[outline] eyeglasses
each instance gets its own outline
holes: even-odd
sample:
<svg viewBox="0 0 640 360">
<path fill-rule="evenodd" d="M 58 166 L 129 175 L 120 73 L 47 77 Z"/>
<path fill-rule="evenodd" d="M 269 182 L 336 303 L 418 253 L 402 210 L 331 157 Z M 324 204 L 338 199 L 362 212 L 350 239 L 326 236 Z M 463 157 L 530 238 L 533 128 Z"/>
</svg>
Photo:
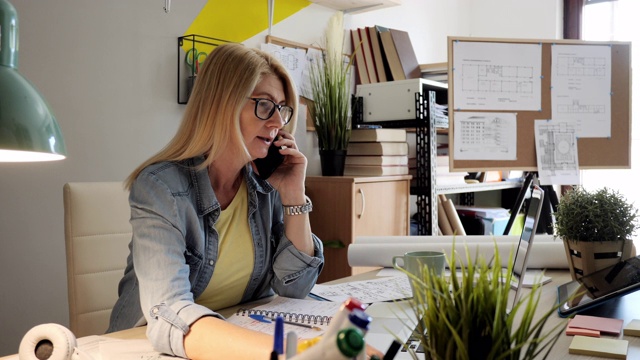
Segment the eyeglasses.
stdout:
<svg viewBox="0 0 640 360">
<path fill-rule="evenodd" d="M 255 102 L 255 115 L 260 119 L 265 121 L 270 119 L 273 115 L 276 109 L 278 110 L 283 121 L 285 125 L 289 123 L 293 114 L 293 108 L 287 105 L 280 105 L 269 99 L 263 98 L 248 98 Z"/>
</svg>

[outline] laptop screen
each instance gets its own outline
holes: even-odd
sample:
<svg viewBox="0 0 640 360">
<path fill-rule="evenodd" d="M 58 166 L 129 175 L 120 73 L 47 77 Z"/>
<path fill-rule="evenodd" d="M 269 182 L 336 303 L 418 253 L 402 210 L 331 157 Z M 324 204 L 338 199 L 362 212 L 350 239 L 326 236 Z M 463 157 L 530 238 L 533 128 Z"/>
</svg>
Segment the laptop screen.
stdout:
<svg viewBox="0 0 640 360">
<path fill-rule="evenodd" d="M 535 233 L 543 204 L 544 192 L 538 185 L 531 185 L 531 194 L 530 199 L 526 213 L 523 228 L 514 258 L 513 277 L 517 282 L 513 305 L 517 302 L 526 270 L 529 255 Z"/>
</svg>

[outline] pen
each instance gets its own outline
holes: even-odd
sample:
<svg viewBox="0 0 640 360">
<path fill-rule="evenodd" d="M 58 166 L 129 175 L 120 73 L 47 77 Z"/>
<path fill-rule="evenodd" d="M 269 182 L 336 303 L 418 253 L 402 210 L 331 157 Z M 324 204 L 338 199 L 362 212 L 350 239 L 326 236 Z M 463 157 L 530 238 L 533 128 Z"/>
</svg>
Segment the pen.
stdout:
<svg viewBox="0 0 640 360">
<path fill-rule="evenodd" d="M 284 353 L 284 327 L 283 318 L 279 315 L 275 320 L 274 343 L 273 351 L 271 353 L 271 360 L 274 360 L 274 354 L 276 359 L 278 359 L 278 356 Z"/>
<path fill-rule="evenodd" d="M 293 322 L 294 321 L 283 320 L 284 323 L 287 324 L 302 327 L 314 330 L 315 331 L 320 331 L 323 330 L 319 327 L 303 323 Z"/>
<path fill-rule="evenodd" d="M 283 319 L 283 323 L 286 324 L 302 327 L 310 329 L 317 331 L 323 330 L 319 327 L 308 324 L 295 322 L 286 320 Z M 259 314 L 252 314 L 248 316 L 255 320 L 266 323 L 270 323 L 275 320 L 275 318 L 267 317 L 263 315 Z"/>
<path fill-rule="evenodd" d="M 287 334 L 286 338 L 287 342 L 286 347 L 286 359 L 289 359 L 293 357 L 297 354 L 297 334 L 293 331 L 289 331 Z"/>
</svg>

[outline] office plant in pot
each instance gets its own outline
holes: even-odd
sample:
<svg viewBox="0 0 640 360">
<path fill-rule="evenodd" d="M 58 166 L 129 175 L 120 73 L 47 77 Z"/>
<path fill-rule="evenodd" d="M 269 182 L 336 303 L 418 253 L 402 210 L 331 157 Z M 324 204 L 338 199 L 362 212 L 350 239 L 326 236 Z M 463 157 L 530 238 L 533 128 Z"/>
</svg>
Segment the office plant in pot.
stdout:
<svg viewBox="0 0 640 360">
<path fill-rule="evenodd" d="M 606 187 L 597 190 L 589 191 L 580 186 L 563 195 L 559 202 L 555 223 L 556 235 L 562 238 L 564 244 L 572 278 L 576 280 L 581 277 L 636 255 L 635 250 L 631 236 L 638 228 L 638 211 L 631 202 L 618 192 Z"/>
<path fill-rule="evenodd" d="M 560 321 L 556 326 L 546 325 L 550 316 L 555 315 L 557 307 L 537 309 L 542 291 L 539 285 L 534 286 L 529 292 L 524 292 L 514 304 L 511 293 L 511 273 L 513 261 L 509 262 L 506 273 L 501 266 L 500 253 L 496 243 L 492 259 L 488 262 L 480 255 L 471 256 L 467 248 L 465 257 L 466 265 L 452 247 L 451 257 L 446 257 L 450 269 L 457 269 L 458 262 L 462 263 L 460 274 L 452 271 L 451 275 L 438 275 L 428 268 L 424 266 L 420 276 L 415 276 L 407 273 L 415 291 L 411 303 L 418 325 L 415 331 L 425 351 L 426 359 L 443 360 L 454 359 L 458 360 L 475 359 L 535 359 L 547 358 L 549 352 L 566 326 L 566 322 Z M 414 353 L 414 359 L 419 358 Z M 544 311 L 537 314 L 537 310 Z"/>
<path fill-rule="evenodd" d="M 337 12 L 330 19 L 324 34 L 324 47 L 319 56 L 312 60 L 309 70 L 309 81 L 310 93 L 305 96 L 311 99 L 308 107 L 318 139 L 318 143 L 321 162 L 322 176 L 342 176 L 344 172 L 344 166 L 348 143 L 350 138 L 351 122 L 349 115 L 350 95 L 350 71 L 351 59 L 346 62 L 343 54 L 344 40 L 343 16 L 341 12 Z"/>
</svg>

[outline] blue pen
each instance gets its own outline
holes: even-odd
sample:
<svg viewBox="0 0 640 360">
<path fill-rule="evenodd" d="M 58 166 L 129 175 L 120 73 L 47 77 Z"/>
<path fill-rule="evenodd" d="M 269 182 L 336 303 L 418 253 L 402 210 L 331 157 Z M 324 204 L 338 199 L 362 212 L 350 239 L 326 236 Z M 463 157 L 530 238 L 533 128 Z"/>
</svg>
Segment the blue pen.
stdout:
<svg viewBox="0 0 640 360">
<path fill-rule="evenodd" d="M 282 316 L 277 316 L 275 319 L 274 345 L 273 352 L 277 352 L 278 356 L 284 354 L 284 320 Z"/>
<path fill-rule="evenodd" d="M 250 314 L 249 317 L 254 320 L 265 323 L 270 323 L 272 322 L 268 317 L 267 319 L 264 315 L 258 314 Z"/>
</svg>

